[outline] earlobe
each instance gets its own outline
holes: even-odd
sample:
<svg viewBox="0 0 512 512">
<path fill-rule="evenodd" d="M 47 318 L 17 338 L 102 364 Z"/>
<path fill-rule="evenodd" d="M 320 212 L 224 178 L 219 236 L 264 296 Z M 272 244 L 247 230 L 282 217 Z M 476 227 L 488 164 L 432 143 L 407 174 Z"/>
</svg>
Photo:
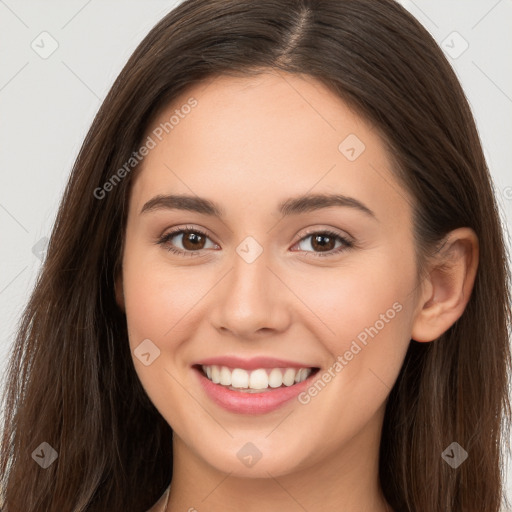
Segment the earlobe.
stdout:
<svg viewBox="0 0 512 512">
<path fill-rule="evenodd" d="M 429 270 L 418 305 L 418 312 L 414 321 L 410 339 L 420 342 L 429 342 L 438 338 L 450 328 L 462 315 L 470 298 L 476 276 L 479 256 L 478 239 L 474 231 L 469 228 L 459 228 L 449 233 L 441 249 L 429 264 Z"/>
</svg>

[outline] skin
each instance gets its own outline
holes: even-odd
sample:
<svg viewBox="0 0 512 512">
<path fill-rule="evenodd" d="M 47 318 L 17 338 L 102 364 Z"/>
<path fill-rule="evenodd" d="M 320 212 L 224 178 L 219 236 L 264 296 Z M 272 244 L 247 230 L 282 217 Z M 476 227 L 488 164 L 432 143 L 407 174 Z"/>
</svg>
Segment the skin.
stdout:
<svg viewBox="0 0 512 512">
<path fill-rule="evenodd" d="M 388 510 L 378 479 L 378 453 L 386 399 L 399 373 L 411 339 L 428 343 L 446 331 L 461 315 L 471 292 L 478 261 L 478 242 L 473 232 L 465 227 L 450 233 L 444 252 L 429 264 L 428 276 L 419 283 L 415 256 L 411 204 L 415 203 L 394 177 L 389 157 L 377 130 L 348 108 L 335 94 L 313 79 L 272 70 L 255 77 L 217 77 L 190 89 L 160 113 L 152 128 L 167 120 L 192 95 L 199 104 L 147 154 L 134 179 L 129 206 L 122 272 L 115 286 L 119 305 L 126 312 L 130 346 L 137 375 L 153 403 L 173 429 L 174 473 L 167 511 L 312 511 L 381 512 Z M 262 355 L 292 360 L 328 370 L 366 327 L 372 326 L 397 302 L 402 308 L 307 405 L 294 399 L 272 413 L 244 416 L 224 410 L 210 400 L 199 385 L 190 365 L 207 356 L 236 355 L 245 358 Z M 374 212 L 375 218 L 355 208 L 334 206 L 283 218 L 277 211 L 278 203 L 291 197 L 316 193 L 337 193 L 355 198 Z M 223 219 L 195 212 L 162 208 L 140 213 L 145 203 L 159 194 L 196 194 L 217 203 L 226 211 Z M 172 228 L 191 226 L 209 235 L 194 257 L 175 255 L 156 240 Z M 311 233 L 333 230 L 355 243 L 335 254 L 341 242 L 327 246 L 328 256 L 312 244 Z M 235 250 L 248 235 L 256 239 L 264 252 L 250 265 Z M 351 133 L 365 143 L 365 151 L 352 162 L 337 147 Z M 151 339 L 161 354 L 147 367 L 132 353 L 144 339 Z M 236 454 L 249 441 L 263 454 L 254 466 L 246 467 Z M 177 249 L 185 250 L 184 237 L 178 233 L 171 241 Z M 441 263 L 451 262 L 447 270 L 440 272 Z"/>
</svg>

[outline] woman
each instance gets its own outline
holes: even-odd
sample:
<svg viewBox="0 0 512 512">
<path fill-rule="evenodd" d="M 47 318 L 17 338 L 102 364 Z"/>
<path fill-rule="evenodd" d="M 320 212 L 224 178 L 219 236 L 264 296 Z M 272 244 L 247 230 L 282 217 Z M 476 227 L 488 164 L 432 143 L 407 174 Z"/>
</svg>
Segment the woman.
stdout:
<svg viewBox="0 0 512 512">
<path fill-rule="evenodd" d="M 505 248 L 491 182 L 469 106 L 454 73 L 430 35 L 402 7 L 390 0 L 291 0 L 235 1 L 187 0 L 170 13 L 146 36 L 122 71 L 96 117 L 74 167 L 51 238 L 43 271 L 25 312 L 10 364 L 0 471 L 4 485 L 4 511 L 100 511 L 251 510 L 498 511 L 503 497 L 500 444 L 510 412 L 506 385 L 510 362 L 507 332 L 511 317 Z"/>
</svg>

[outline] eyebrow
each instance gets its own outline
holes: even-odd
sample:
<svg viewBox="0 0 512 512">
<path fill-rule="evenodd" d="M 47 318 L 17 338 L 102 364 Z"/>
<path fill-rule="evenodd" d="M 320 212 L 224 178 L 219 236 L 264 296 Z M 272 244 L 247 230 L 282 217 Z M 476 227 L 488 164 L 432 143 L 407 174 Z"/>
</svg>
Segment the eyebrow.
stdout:
<svg viewBox="0 0 512 512">
<path fill-rule="evenodd" d="M 375 213 L 357 199 L 337 194 L 316 194 L 312 195 L 304 195 L 287 199 L 278 204 L 278 211 L 283 217 L 300 214 L 335 206 L 352 208 L 364 213 L 372 218 L 377 219 Z M 215 216 L 221 218 L 225 218 L 225 212 L 221 206 L 208 199 L 189 195 L 158 195 L 146 202 L 142 208 L 140 214 L 147 212 L 163 209 L 171 209 L 191 211 L 210 216 Z"/>
</svg>

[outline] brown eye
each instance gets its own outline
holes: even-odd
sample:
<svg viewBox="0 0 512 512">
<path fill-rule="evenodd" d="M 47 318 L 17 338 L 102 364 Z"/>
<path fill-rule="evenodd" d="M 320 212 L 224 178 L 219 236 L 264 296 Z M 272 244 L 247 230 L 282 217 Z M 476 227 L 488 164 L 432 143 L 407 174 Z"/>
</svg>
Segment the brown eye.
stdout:
<svg viewBox="0 0 512 512">
<path fill-rule="evenodd" d="M 157 243 L 162 245 L 169 251 L 181 255 L 193 256 L 198 254 L 198 252 L 208 248 L 216 247 L 216 246 L 205 233 L 198 229 L 194 228 L 187 228 L 185 229 L 176 229 L 167 233 L 160 238 Z M 206 246 L 209 241 L 212 245 L 210 247 Z"/>
<path fill-rule="evenodd" d="M 317 256 L 329 256 L 337 254 L 348 248 L 353 247 L 353 243 L 339 234 L 331 231 L 318 231 L 306 235 L 297 244 L 300 250 L 307 252 L 313 252 Z M 311 242 L 306 243 L 307 239 Z M 313 250 L 309 250 L 310 247 Z"/>
<path fill-rule="evenodd" d="M 186 231 L 188 232 L 183 232 L 183 236 L 182 241 L 183 247 L 188 250 L 199 250 L 204 248 L 205 240 L 206 242 L 206 237 L 196 232 Z"/>
<path fill-rule="evenodd" d="M 336 239 L 328 235 L 318 234 L 313 236 L 312 235 L 312 240 L 311 245 L 313 248 L 318 250 L 322 252 L 327 251 L 334 249 Z"/>
</svg>

